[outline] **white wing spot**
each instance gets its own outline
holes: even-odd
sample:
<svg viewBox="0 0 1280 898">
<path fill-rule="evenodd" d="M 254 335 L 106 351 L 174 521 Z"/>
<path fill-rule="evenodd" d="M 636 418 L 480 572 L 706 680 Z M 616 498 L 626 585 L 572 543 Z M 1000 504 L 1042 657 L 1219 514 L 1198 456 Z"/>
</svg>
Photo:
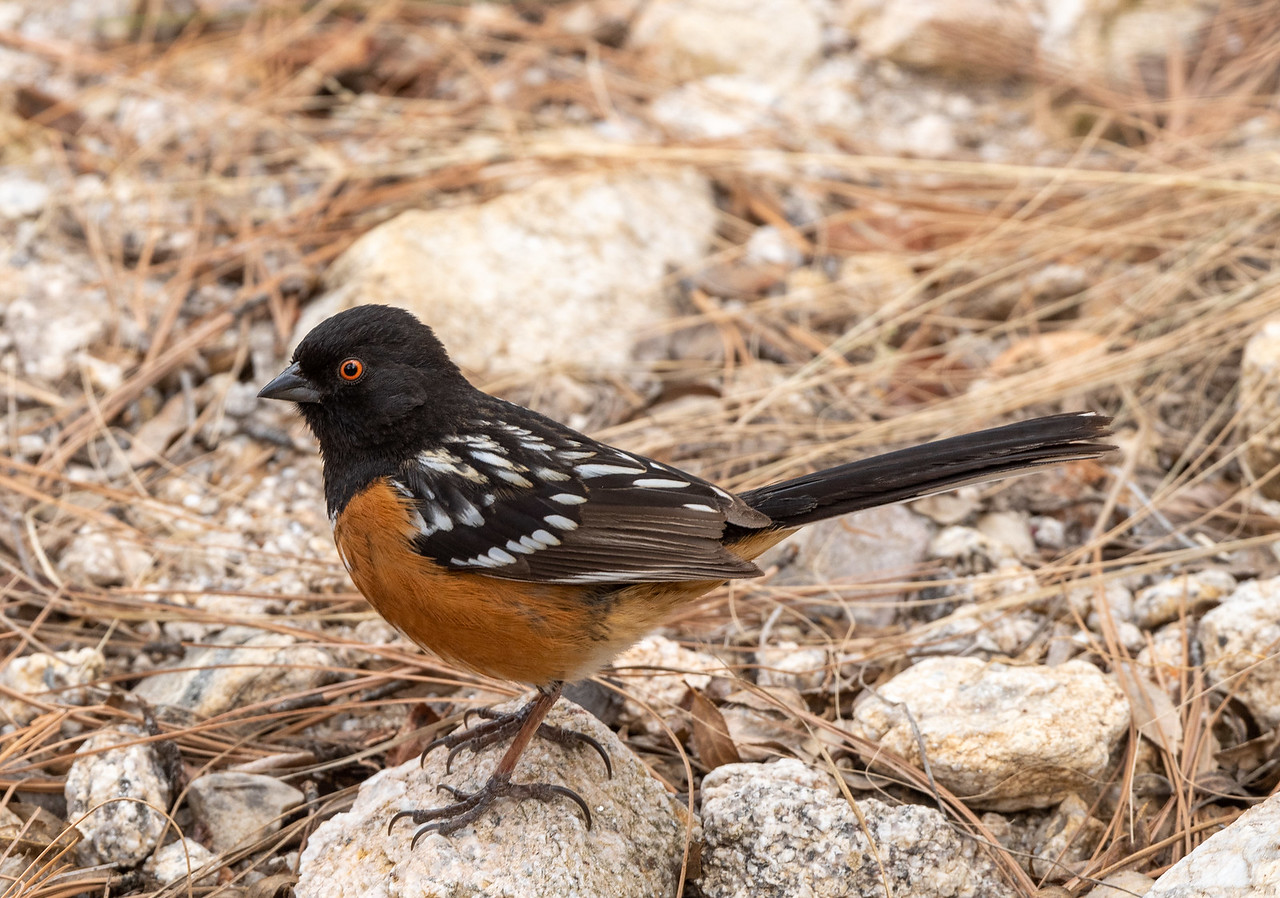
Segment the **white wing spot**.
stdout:
<svg viewBox="0 0 1280 898">
<path fill-rule="evenodd" d="M 567 531 L 577 530 L 578 524 L 569 518 L 556 514 L 544 516 L 543 520 L 548 524 L 554 528 Z"/>
<path fill-rule="evenodd" d="M 532 482 L 515 471 L 505 470 L 500 469 L 496 472 L 499 478 L 520 487 L 528 488 L 533 486 Z"/>
<path fill-rule="evenodd" d="M 587 501 L 586 497 L 568 493 L 560 493 L 550 496 L 551 500 L 563 505 L 577 505 L 585 503 Z"/>
<path fill-rule="evenodd" d="M 454 476 L 458 476 L 479 484 L 484 484 L 488 482 L 487 478 L 472 466 L 466 463 L 459 457 L 446 449 L 423 450 L 417 455 L 416 460 L 419 465 L 427 470 Z"/>
<path fill-rule="evenodd" d="M 577 461 L 584 460 L 596 457 L 597 453 L 593 451 L 565 451 L 563 450 L 556 454 L 562 459 L 566 461 Z M 571 441 L 571 445 L 581 445 L 576 442 Z"/>
<path fill-rule="evenodd" d="M 495 452 L 484 450 L 471 450 L 470 453 L 473 459 L 479 462 L 501 469 L 512 469 L 516 466 L 506 457 Z"/>
<path fill-rule="evenodd" d="M 543 549 L 558 545 L 562 542 L 546 530 L 540 529 L 528 535 L 521 537 L 521 542 L 528 545 L 525 541 L 528 540 L 535 544 L 536 548 Z"/>
<path fill-rule="evenodd" d="M 683 505 L 683 507 L 690 510 L 706 512 L 714 512 L 717 510 L 708 505 L 699 503 L 687 503 Z"/>
<path fill-rule="evenodd" d="M 551 482 L 561 482 L 570 480 L 572 478 L 563 472 L 550 467 L 540 467 L 534 469 L 534 474 L 544 481 Z"/>
<path fill-rule="evenodd" d="M 668 489 L 676 489 L 685 488 L 691 485 L 688 481 L 677 480 L 661 478 L 639 478 L 632 483 L 636 486 L 645 488 Z"/>
<path fill-rule="evenodd" d="M 480 511 L 472 504 L 469 501 L 463 500 L 459 508 L 455 509 L 456 516 L 459 522 L 465 525 L 473 527 L 478 527 L 484 524 L 485 520 Z"/>
<path fill-rule="evenodd" d="M 509 539 L 506 544 L 506 549 L 512 552 L 523 554 L 531 554 L 537 551 L 537 547 L 526 544 L 523 540 L 528 537 L 522 537 L 522 542 L 517 542 Z"/>
<path fill-rule="evenodd" d="M 473 433 L 469 434 L 451 435 L 444 438 L 447 442 L 462 443 L 473 449 L 496 451 L 502 451 L 502 447 L 492 438 L 486 435 Z"/>
<path fill-rule="evenodd" d="M 728 500 L 732 500 L 733 496 L 718 486 L 712 485 L 712 490 L 718 495 Z"/>
<path fill-rule="evenodd" d="M 575 470 L 582 477 L 587 478 L 617 474 L 645 474 L 644 468 L 639 469 L 626 466 L 603 463 L 592 463 L 575 466 Z"/>
<path fill-rule="evenodd" d="M 416 530 L 425 535 L 429 535 L 435 531 L 435 528 L 428 529 L 428 527 L 420 512 L 415 508 L 409 508 L 409 515 L 411 523 Z"/>
<path fill-rule="evenodd" d="M 492 547 L 487 554 L 492 560 L 501 565 L 512 564 L 516 561 L 515 557 L 500 547 Z"/>
<path fill-rule="evenodd" d="M 436 506 L 432 506 L 430 510 L 432 521 L 434 528 L 428 530 L 424 524 L 423 532 L 427 535 L 429 535 L 437 530 L 444 531 L 451 531 L 454 525 L 453 521 L 443 508 Z"/>
</svg>

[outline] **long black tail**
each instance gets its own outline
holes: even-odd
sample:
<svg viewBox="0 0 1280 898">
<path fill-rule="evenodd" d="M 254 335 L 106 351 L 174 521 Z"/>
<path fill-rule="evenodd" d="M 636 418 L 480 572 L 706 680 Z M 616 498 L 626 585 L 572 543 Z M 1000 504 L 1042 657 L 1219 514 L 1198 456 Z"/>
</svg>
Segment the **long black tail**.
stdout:
<svg viewBox="0 0 1280 898">
<path fill-rule="evenodd" d="M 1070 413 L 1032 419 L 929 443 L 849 463 L 740 494 L 748 504 L 770 517 L 778 526 L 798 526 L 849 512 L 917 498 L 968 484 L 1003 478 L 1055 463 L 1097 457 L 1115 447 L 1100 441 L 1110 435 L 1110 417 L 1088 413 Z"/>
</svg>

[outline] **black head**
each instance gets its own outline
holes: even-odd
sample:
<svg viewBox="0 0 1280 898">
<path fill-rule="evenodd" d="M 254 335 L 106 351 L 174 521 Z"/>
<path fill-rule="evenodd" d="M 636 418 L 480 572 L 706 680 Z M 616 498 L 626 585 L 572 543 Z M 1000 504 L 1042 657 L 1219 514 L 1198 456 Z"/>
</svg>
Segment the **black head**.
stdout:
<svg viewBox="0 0 1280 898">
<path fill-rule="evenodd" d="M 326 481 L 332 476 L 331 463 L 339 459 L 343 468 L 393 465 L 422 449 L 431 436 L 451 426 L 473 391 L 430 328 L 403 309 L 369 304 L 338 313 L 313 328 L 297 346 L 290 366 L 261 390 L 259 397 L 294 401 L 317 439 L 326 462 Z"/>
</svg>

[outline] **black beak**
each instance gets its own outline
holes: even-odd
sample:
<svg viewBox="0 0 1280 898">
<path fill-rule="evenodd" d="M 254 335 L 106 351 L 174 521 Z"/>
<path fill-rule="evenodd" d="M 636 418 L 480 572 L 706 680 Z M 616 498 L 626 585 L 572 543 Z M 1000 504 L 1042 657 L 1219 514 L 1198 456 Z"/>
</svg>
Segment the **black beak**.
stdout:
<svg viewBox="0 0 1280 898">
<path fill-rule="evenodd" d="M 296 361 L 260 390 L 257 397 L 302 403 L 318 403 L 322 397 L 312 382 L 302 374 L 299 365 Z"/>
</svg>

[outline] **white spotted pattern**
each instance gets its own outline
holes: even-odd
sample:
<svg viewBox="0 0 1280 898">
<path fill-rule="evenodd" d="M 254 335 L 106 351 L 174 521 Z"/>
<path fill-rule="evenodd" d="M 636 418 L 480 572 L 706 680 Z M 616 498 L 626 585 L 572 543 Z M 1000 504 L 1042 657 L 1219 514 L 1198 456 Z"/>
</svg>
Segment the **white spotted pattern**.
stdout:
<svg viewBox="0 0 1280 898">
<path fill-rule="evenodd" d="M 589 463 L 576 466 L 575 470 L 578 475 L 584 478 L 600 477 L 615 474 L 645 474 L 645 469 L 605 463 Z"/>
<path fill-rule="evenodd" d="M 726 519 L 740 525 L 751 512 L 724 490 L 661 463 L 577 437 L 540 419 L 515 416 L 505 421 L 499 413 L 463 423 L 464 432 L 440 436 L 438 444 L 421 452 L 402 473 L 397 489 L 412 500 L 416 550 L 451 567 L 497 577 L 536 582 L 587 583 L 651 582 L 748 576 L 758 572 L 750 563 L 735 557 L 721 545 Z"/>
<path fill-rule="evenodd" d="M 550 496 L 551 500 L 563 505 L 579 505 L 587 502 L 587 498 L 576 494 L 566 493 L 560 493 Z"/>
</svg>

